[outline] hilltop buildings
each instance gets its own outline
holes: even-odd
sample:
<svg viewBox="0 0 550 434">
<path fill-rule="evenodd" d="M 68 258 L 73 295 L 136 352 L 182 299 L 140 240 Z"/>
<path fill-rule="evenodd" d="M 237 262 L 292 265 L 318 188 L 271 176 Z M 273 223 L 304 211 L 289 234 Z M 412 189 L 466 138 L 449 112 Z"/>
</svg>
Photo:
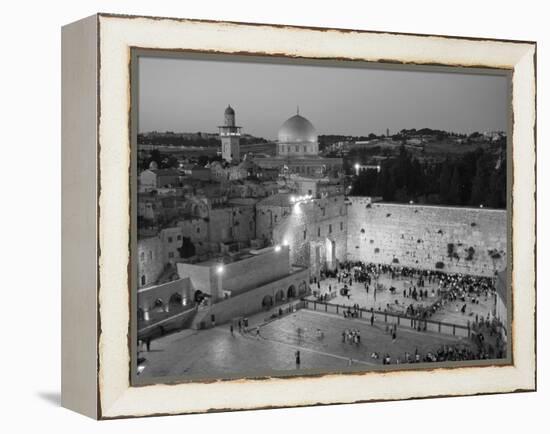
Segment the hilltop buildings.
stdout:
<svg viewBox="0 0 550 434">
<path fill-rule="evenodd" d="M 346 259 L 346 209 L 341 178 L 343 161 L 338 158 L 323 158 L 318 155 L 317 135 L 312 123 L 298 113 L 284 122 L 279 131 L 276 157 L 241 158 L 239 145 L 241 130 L 235 123 L 235 110 L 228 105 L 224 113 L 224 124 L 219 127 L 223 162 L 213 162 L 202 168 L 190 165 L 181 168 L 160 170 L 154 165 L 140 173 L 138 208 L 139 229 L 138 244 L 138 298 L 143 319 L 155 320 L 148 312 L 168 309 L 170 303 L 160 297 L 155 298 L 152 286 L 163 292 L 169 281 L 186 280 L 180 286 L 187 289 L 176 297 L 191 308 L 192 293 L 199 291 L 210 299 L 212 314 L 222 319 L 225 314 L 217 304 L 239 296 L 242 302 L 231 307 L 232 314 L 246 313 L 268 307 L 287 299 L 308 293 L 310 278 Z M 218 281 L 222 273 L 224 282 Z"/>
</svg>

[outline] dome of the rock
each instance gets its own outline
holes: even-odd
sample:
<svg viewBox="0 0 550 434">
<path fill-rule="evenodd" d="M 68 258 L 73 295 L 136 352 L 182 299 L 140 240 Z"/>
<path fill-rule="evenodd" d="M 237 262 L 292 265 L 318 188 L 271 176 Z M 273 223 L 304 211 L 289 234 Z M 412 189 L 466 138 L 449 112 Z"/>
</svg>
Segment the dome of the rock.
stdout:
<svg viewBox="0 0 550 434">
<path fill-rule="evenodd" d="M 279 143 L 299 144 L 316 143 L 317 141 L 317 135 L 313 124 L 306 118 L 298 114 L 296 114 L 283 123 L 278 132 L 278 139 Z"/>
</svg>

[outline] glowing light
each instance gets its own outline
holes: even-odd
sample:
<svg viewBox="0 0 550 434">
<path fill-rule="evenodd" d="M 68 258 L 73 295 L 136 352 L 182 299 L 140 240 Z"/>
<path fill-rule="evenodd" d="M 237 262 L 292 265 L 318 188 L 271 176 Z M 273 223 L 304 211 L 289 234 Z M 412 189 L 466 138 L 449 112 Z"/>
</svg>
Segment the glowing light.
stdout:
<svg viewBox="0 0 550 434">
<path fill-rule="evenodd" d="M 313 195 L 311 195 L 307 194 L 309 195 L 295 196 L 290 196 L 289 199 L 290 203 L 295 204 L 309 201 L 313 199 Z"/>
<path fill-rule="evenodd" d="M 293 207 L 293 212 L 296 214 L 300 214 L 301 212 L 300 205 L 299 203 L 295 203 Z"/>
<path fill-rule="evenodd" d="M 410 200 L 409 203 L 410 204 L 414 204 L 414 201 Z"/>
<path fill-rule="evenodd" d="M 284 239 L 283 242 L 283 246 L 289 246 L 289 242 L 288 239 Z"/>
<path fill-rule="evenodd" d="M 360 166 L 359 163 L 355 163 L 355 169 L 358 170 L 359 170 Z"/>
<path fill-rule="evenodd" d="M 281 250 L 281 246 L 280 245 L 276 245 L 274 250 L 276 251 L 274 252 L 279 252 Z"/>
<path fill-rule="evenodd" d="M 216 270 L 218 274 L 222 274 L 224 270 L 224 266 L 220 264 L 220 266 L 219 264 Z"/>
<path fill-rule="evenodd" d="M 480 208 L 483 208 L 484 207 L 483 204 L 480 204 Z"/>
</svg>

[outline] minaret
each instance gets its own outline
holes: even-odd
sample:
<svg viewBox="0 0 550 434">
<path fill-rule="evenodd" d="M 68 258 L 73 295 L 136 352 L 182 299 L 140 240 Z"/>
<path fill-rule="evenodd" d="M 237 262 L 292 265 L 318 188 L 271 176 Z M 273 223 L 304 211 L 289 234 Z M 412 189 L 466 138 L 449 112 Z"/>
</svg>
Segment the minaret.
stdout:
<svg viewBox="0 0 550 434">
<path fill-rule="evenodd" d="M 240 162 L 240 143 L 241 127 L 235 125 L 235 111 L 229 104 L 224 113 L 224 125 L 218 127 L 221 143 L 221 151 L 223 159 L 228 162 Z"/>
</svg>

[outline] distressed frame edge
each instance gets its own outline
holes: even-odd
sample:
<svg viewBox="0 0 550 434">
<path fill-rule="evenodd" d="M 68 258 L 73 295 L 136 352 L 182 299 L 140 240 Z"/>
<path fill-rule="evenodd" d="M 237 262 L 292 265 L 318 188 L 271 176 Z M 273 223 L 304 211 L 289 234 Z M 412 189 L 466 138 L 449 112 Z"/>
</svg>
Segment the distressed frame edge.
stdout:
<svg viewBox="0 0 550 434">
<path fill-rule="evenodd" d="M 101 408 L 99 401 L 98 367 L 99 306 L 97 300 L 98 290 L 98 201 L 97 190 L 99 186 L 98 165 L 98 130 L 99 108 L 98 68 L 99 50 L 98 42 L 99 16 L 95 14 L 62 27 L 61 32 L 62 55 L 61 59 L 62 79 L 61 93 L 62 197 L 62 256 L 61 309 L 62 313 L 61 336 L 61 406 L 94 419 L 99 419 Z M 87 279 L 81 278 L 84 271 Z"/>
<path fill-rule="evenodd" d="M 334 402 L 334 404 L 340 403 L 365 402 L 373 402 L 390 400 L 415 399 L 420 399 L 432 397 L 451 396 L 462 396 L 482 394 L 503 393 L 508 393 L 518 391 L 529 391 L 536 390 L 536 325 L 535 327 L 534 356 L 534 376 L 532 384 L 527 378 L 524 387 L 519 387 L 513 390 L 509 390 L 493 392 L 469 393 L 464 393 L 444 395 L 420 395 L 408 397 L 383 399 L 371 399 L 354 401 L 338 402 Z M 182 410 L 177 412 L 155 413 L 155 415 L 166 414 L 183 414 L 213 411 L 242 410 L 257 408 L 278 408 L 288 406 L 305 406 L 330 404 L 325 402 L 314 402 L 305 404 L 287 404 L 270 406 L 238 408 L 219 408 L 206 409 L 203 411 L 188 411 Z M 536 43 L 526 46 L 525 52 L 528 56 L 532 48 L 533 60 L 533 76 L 528 78 L 532 81 L 536 99 Z M 145 416 L 149 414 L 125 414 L 121 413 L 117 414 L 116 405 L 105 410 L 102 418 L 111 418 L 128 417 Z M 533 149 L 535 160 L 535 166 L 532 167 L 534 174 L 536 170 L 536 105 L 533 106 L 533 120 L 532 131 L 534 136 Z M 535 227 L 535 233 L 533 257 L 533 273 L 536 273 L 536 236 L 536 212 L 533 218 L 531 217 Z M 533 313 L 534 320 L 536 321 L 536 280 L 535 281 L 535 309 Z M 300 29 L 308 29 L 310 28 L 293 27 L 295 30 Z M 532 189 L 536 195 L 536 183 Z M 451 36 L 449 39 L 458 39 Z M 420 35 L 424 37 L 433 35 Z M 366 31 L 361 31 L 367 33 L 373 33 Z M 191 20 L 181 20 L 185 22 Z M 291 26 L 281 26 L 285 28 Z M 217 24 L 222 22 L 214 22 Z M 500 39 L 496 41 L 502 42 Z M 113 414 L 110 410 L 114 410 Z M 512 80 L 513 84 L 516 81 Z M 253 24 L 246 24 L 253 26 Z"/>
</svg>

